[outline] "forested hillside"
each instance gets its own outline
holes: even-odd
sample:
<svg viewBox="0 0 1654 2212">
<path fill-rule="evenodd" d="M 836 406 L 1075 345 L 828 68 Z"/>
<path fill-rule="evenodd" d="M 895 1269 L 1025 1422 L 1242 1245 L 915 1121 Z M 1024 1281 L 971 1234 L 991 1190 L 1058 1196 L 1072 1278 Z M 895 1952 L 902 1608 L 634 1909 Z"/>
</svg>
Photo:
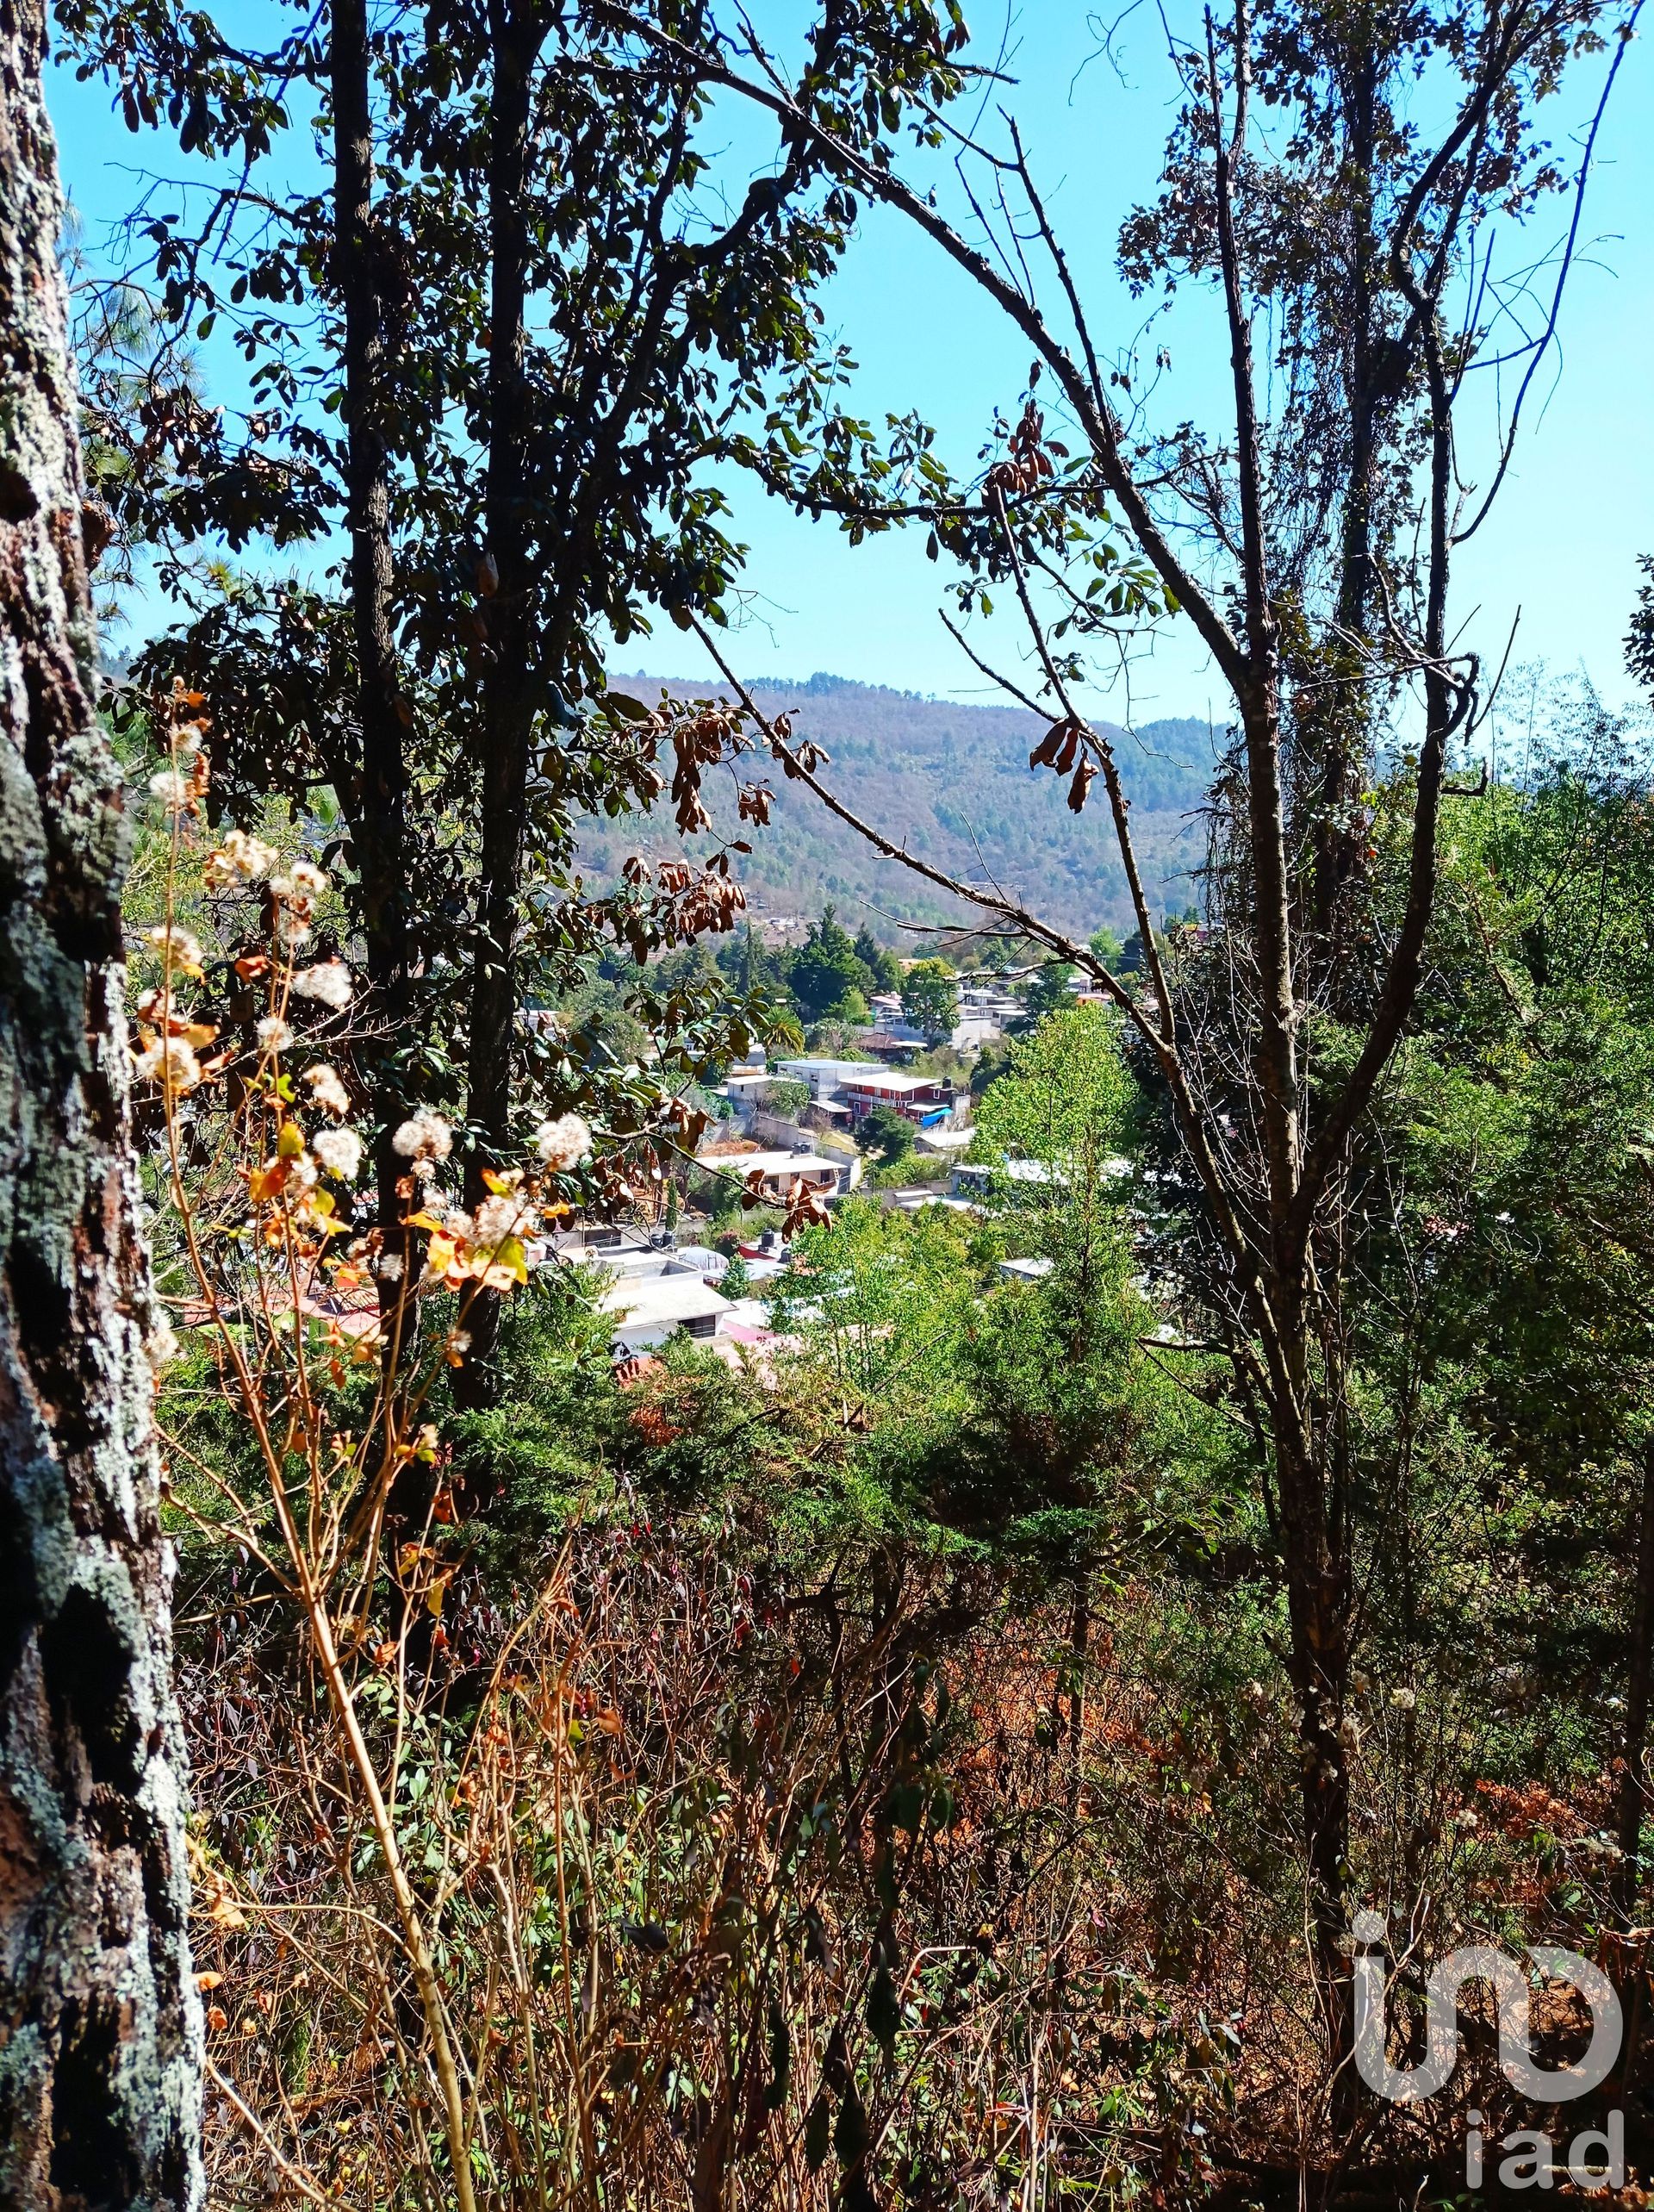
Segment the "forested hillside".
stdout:
<svg viewBox="0 0 1654 2212">
<path fill-rule="evenodd" d="M 1077 819 L 1065 808 L 1063 788 L 1028 764 L 1047 725 L 1023 709 L 934 700 L 818 674 L 800 683 L 755 683 L 751 695 L 766 713 L 788 714 L 796 735 L 814 739 L 830 754 L 835 792 L 855 811 L 924 860 L 969 883 L 992 880 L 1010 896 L 1036 902 L 1062 927 L 1083 938 L 1103 923 L 1128 936 L 1135 924 L 1111 823 L 1100 806 Z M 964 910 L 875 852 L 824 807 L 805 784 L 776 776 L 772 819 L 739 869 L 761 913 L 814 915 L 824 895 L 879 930 L 881 917 L 954 922 Z M 1181 913 L 1196 897 L 1193 874 L 1204 858 L 1204 827 L 1198 811 L 1211 780 L 1214 735 L 1204 723 L 1185 720 L 1155 721 L 1130 734 L 1105 725 L 1117 751 L 1153 910 Z M 587 865 L 606 878 L 637 845 L 638 826 L 597 818 L 581 823 L 578 838 Z M 716 685 L 615 671 L 610 682 L 645 701 L 717 692 Z M 664 801 L 650 814 L 649 832 L 660 850 L 680 844 Z M 709 783 L 708 808 L 723 833 L 735 806 Z"/>
</svg>

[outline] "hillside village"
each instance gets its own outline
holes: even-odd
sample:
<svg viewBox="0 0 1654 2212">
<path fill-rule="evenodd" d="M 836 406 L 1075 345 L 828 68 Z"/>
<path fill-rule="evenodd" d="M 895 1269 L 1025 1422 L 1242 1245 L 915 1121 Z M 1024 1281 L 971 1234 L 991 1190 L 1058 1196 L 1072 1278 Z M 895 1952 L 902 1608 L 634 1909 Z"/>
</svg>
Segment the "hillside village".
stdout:
<svg viewBox="0 0 1654 2212">
<path fill-rule="evenodd" d="M 961 0 L 326 0 L 295 7 L 7 0 L 0 50 L 0 2212 L 1473 2212 L 1535 2190 L 1649 2212 L 1654 2184 L 1654 566 L 1641 303 L 1654 237 L 1641 0 L 982 9 Z"/>
<path fill-rule="evenodd" d="M 849 1035 L 846 1056 L 784 1053 L 772 1062 L 755 1045 L 712 1094 L 716 1111 L 685 1178 L 688 1197 L 674 1195 L 656 1227 L 594 1223 L 570 1229 L 545 1245 L 544 1262 L 594 1270 L 600 1307 L 612 1317 L 612 1355 L 632 1380 L 645 1372 L 641 1361 L 680 1334 L 731 1361 L 758 1355 L 784 1333 L 774 1325 L 774 1288 L 793 1268 L 792 1244 L 771 1217 L 793 1218 L 812 1199 L 828 1218 L 836 1202 L 867 1187 L 884 1207 L 911 1213 L 932 1206 L 980 1218 L 996 1191 L 1049 1173 L 1042 1162 L 1006 1158 L 978 1142 L 973 1079 L 986 1051 L 1031 1026 L 1027 994 L 998 982 L 959 983 L 947 1029 L 930 1031 L 908 1019 L 899 989 L 871 994 L 872 1025 Z M 1035 1253 L 1011 1252 L 999 1264 L 1004 1280 L 1036 1280 L 1052 1263 Z M 1063 974 L 1055 986 L 1070 1006 L 1102 1008 L 1104 995 Z M 753 1207 L 769 1225 L 712 1228 L 714 1218 L 726 1222 L 731 1199 Z M 893 1120 L 907 1125 L 889 1158 L 867 1157 L 869 1135 L 888 1138 Z M 942 1058 L 956 1068 L 951 1075 L 928 1072 L 924 1062 Z"/>
</svg>

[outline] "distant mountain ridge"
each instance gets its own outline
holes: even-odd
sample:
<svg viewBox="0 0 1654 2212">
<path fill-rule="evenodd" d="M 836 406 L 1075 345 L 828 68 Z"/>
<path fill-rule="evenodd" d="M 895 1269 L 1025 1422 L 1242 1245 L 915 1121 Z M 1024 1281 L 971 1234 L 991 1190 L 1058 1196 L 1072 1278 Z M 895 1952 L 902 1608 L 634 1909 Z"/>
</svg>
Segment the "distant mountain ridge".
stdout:
<svg viewBox="0 0 1654 2212">
<path fill-rule="evenodd" d="M 790 714 L 795 733 L 811 738 L 832 757 L 823 779 L 846 805 L 893 842 L 964 882 L 992 882 L 1058 925 L 1084 934 L 1104 922 L 1124 933 L 1134 923 L 1106 799 L 1099 782 L 1079 818 L 1066 807 L 1066 783 L 1027 761 L 1047 724 L 1023 709 L 955 703 L 818 674 L 800 682 L 755 681 L 749 689 L 763 711 Z M 953 923 L 963 919 L 960 904 L 878 854 L 805 788 L 773 771 L 773 819 L 767 830 L 737 829 L 732 784 L 713 778 L 705 797 L 721 833 L 747 836 L 754 849 L 741 871 L 755 910 L 771 914 L 816 914 L 830 900 L 853 927 L 864 920 L 894 942 L 899 921 Z M 1213 775 L 1213 735 L 1205 723 L 1189 719 L 1156 721 L 1135 732 L 1112 729 L 1146 888 L 1154 909 L 1181 912 L 1195 895 L 1191 875 L 1203 852 L 1198 811 Z M 682 851 L 667 807 L 658 805 L 640 837 L 637 825 L 593 819 L 581 831 L 581 857 L 588 873 L 611 877 L 630 851 Z M 611 684 L 643 700 L 715 695 L 720 688 L 705 682 L 613 672 Z"/>
</svg>

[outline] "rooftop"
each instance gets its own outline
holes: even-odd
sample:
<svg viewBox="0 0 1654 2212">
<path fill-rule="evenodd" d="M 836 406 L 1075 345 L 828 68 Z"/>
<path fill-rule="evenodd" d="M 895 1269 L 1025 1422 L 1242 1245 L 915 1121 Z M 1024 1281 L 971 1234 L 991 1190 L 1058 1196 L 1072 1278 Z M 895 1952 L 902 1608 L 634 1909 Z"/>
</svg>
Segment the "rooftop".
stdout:
<svg viewBox="0 0 1654 2212">
<path fill-rule="evenodd" d="M 845 1087 L 850 1089 L 874 1087 L 891 1093 L 910 1093 L 917 1090 L 948 1087 L 940 1078 L 905 1075 L 880 1067 L 869 1067 L 863 1071 L 865 1081 L 847 1082 Z"/>
<path fill-rule="evenodd" d="M 826 1171 L 836 1174 L 846 1162 L 832 1160 L 811 1153 L 774 1150 L 751 1152 L 731 1158 L 722 1164 L 747 1177 L 755 1169 L 767 1178 L 781 1175 Z"/>
<path fill-rule="evenodd" d="M 638 1327 L 667 1323 L 677 1324 L 726 1312 L 730 1302 L 706 1284 L 698 1274 L 687 1271 L 656 1276 L 629 1278 L 615 1283 L 603 1293 L 599 1301 L 602 1309 L 615 1315 L 619 1320 Z"/>
<path fill-rule="evenodd" d="M 880 1072 L 878 1063 L 864 1060 L 843 1058 L 797 1056 L 780 1061 L 777 1064 L 780 1070 L 806 1075 L 875 1075 Z"/>
<path fill-rule="evenodd" d="M 952 1171 L 955 1181 L 964 1180 L 986 1184 L 997 1178 L 1011 1182 L 1043 1185 L 1053 1181 L 1053 1171 L 1045 1162 L 1026 1160 L 1010 1160 L 996 1164 L 973 1162 L 959 1164 Z"/>
</svg>

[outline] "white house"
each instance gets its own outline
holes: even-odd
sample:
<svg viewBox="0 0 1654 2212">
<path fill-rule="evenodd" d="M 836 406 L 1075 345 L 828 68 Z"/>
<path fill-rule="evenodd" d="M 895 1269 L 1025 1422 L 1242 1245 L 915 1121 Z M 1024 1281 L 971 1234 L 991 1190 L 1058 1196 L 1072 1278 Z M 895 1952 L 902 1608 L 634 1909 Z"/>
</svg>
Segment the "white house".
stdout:
<svg viewBox="0 0 1654 2212">
<path fill-rule="evenodd" d="M 997 1263 L 997 1272 L 1002 1280 L 1032 1284 L 1050 1276 L 1055 1263 L 1050 1257 L 1023 1257 L 1002 1260 Z"/>
<path fill-rule="evenodd" d="M 834 1100 L 851 1080 L 879 1075 L 879 1064 L 867 1061 L 817 1057 L 799 1057 L 778 1062 L 777 1074 L 805 1085 L 814 1103 L 824 1104 Z"/>
<path fill-rule="evenodd" d="M 721 1256 L 692 1247 L 681 1251 L 650 1243 L 627 1230 L 596 1224 L 557 1238 L 556 1259 L 567 1266 L 589 1265 L 601 1270 L 608 1280 L 598 1296 L 598 1305 L 612 1318 L 612 1352 L 618 1359 L 661 1344 L 680 1330 L 695 1337 L 712 1337 L 730 1304 L 707 1280 L 706 1260 L 721 1261 Z"/>
<path fill-rule="evenodd" d="M 723 1172 L 746 1184 L 755 1172 L 762 1179 L 761 1190 L 766 1202 L 791 1206 L 805 1191 L 814 1191 L 824 1196 L 836 1196 L 849 1191 L 859 1181 L 861 1164 L 859 1156 L 839 1161 L 807 1152 L 773 1150 L 727 1155 L 714 1163 Z"/>
<path fill-rule="evenodd" d="M 731 1302 L 710 1287 L 696 1269 L 664 1267 L 657 1273 L 626 1272 L 600 1295 L 599 1305 L 613 1317 L 612 1349 L 617 1358 L 658 1347 L 681 1330 L 697 1339 L 714 1337 L 721 1318 L 731 1312 Z"/>
</svg>

